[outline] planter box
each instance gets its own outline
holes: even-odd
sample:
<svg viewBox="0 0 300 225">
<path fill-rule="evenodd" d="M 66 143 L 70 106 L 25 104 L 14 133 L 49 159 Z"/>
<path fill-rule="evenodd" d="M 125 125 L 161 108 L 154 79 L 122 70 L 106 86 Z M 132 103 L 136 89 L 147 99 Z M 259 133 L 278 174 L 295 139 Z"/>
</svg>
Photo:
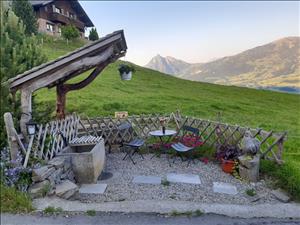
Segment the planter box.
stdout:
<svg viewBox="0 0 300 225">
<path fill-rule="evenodd" d="M 65 148 L 59 156 L 66 157 L 71 157 L 71 162 L 73 173 L 74 173 L 76 182 L 81 184 L 96 183 L 96 182 L 104 167 L 105 159 L 105 150 L 104 141 L 103 139 L 97 144 L 78 144 L 69 146 Z"/>
<path fill-rule="evenodd" d="M 120 74 L 122 80 L 131 80 L 132 76 L 132 72 L 130 71 L 129 73 L 123 72 L 125 73 Z"/>
</svg>

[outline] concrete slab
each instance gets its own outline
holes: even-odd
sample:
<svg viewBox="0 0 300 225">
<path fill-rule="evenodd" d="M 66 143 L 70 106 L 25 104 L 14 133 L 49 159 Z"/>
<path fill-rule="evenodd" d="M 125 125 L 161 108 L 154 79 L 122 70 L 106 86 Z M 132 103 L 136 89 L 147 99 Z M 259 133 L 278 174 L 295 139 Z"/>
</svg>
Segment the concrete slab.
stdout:
<svg viewBox="0 0 300 225">
<path fill-rule="evenodd" d="M 80 190 L 79 188 L 79 193 L 82 194 L 103 194 L 105 191 L 107 187 L 107 184 L 102 184 L 103 183 L 99 184 L 85 184 L 81 185 Z"/>
<path fill-rule="evenodd" d="M 280 203 L 248 205 L 225 204 L 192 202 L 188 201 L 179 201 L 141 200 L 134 201 L 112 202 L 90 203 L 85 203 L 78 201 L 70 201 L 54 197 L 51 198 L 47 197 L 46 198 L 34 199 L 33 202 L 34 207 L 40 212 L 49 206 L 57 207 L 61 207 L 64 211 L 68 211 L 72 212 L 77 211 L 85 212 L 88 210 L 92 210 L 104 212 L 113 212 L 136 213 L 140 212 L 147 213 L 171 213 L 175 211 L 181 212 L 194 211 L 199 210 L 205 213 L 208 213 L 224 215 L 231 217 L 248 218 L 257 218 L 261 217 L 270 218 L 300 218 L 300 204 L 294 203 Z"/>
<path fill-rule="evenodd" d="M 153 176 L 134 176 L 133 181 L 131 182 L 135 183 L 148 184 L 161 184 L 161 177 Z"/>
<path fill-rule="evenodd" d="M 178 183 L 197 184 L 201 184 L 201 181 L 198 175 L 190 174 L 182 174 L 170 173 L 168 174 L 167 175 L 167 179 L 169 182 Z"/>
<path fill-rule="evenodd" d="M 235 186 L 228 183 L 218 182 L 213 182 L 213 191 L 217 193 L 222 193 L 232 195 L 236 195 L 238 192 L 236 187 Z"/>
</svg>

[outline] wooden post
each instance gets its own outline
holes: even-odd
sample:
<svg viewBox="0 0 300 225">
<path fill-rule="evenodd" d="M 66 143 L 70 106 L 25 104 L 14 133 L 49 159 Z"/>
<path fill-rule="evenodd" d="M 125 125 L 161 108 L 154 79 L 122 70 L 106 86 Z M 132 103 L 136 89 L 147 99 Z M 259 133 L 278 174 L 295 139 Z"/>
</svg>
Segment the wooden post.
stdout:
<svg viewBox="0 0 300 225">
<path fill-rule="evenodd" d="M 58 119 L 62 119 L 65 118 L 65 112 L 66 98 L 66 94 L 67 92 L 63 83 L 59 83 L 56 88 L 57 94 L 56 111 L 56 115 Z"/>
<path fill-rule="evenodd" d="M 31 91 L 25 89 L 21 89 L 21 113 L 20 128 L 23 135 L 26 141 L 29 141 L 27 133 L 26 123 L 31 119 L 32 105 L 32 95 Z"/>
<path fill-rule="evenodd" d="M 4 120 L 6 128 L 8 141 L 10 151 L 11 159 L 11 160 L 15 160 L 17 159 L 17 155 L 19 147 L 18 144 L 17 140 L 15 136 L 17 133 L 14 127 L 14 125 L 11 113 L 7 112 L 4 115 Z"/>
</svg>

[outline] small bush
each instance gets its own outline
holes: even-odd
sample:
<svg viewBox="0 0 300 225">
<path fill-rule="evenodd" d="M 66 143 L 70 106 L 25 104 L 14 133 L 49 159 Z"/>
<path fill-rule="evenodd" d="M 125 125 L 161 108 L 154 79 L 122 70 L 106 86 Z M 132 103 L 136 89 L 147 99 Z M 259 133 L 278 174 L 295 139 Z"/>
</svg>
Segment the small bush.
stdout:
<svg viewBox="0 0 300 225">
<path fill-rule="evenodd" d="M 18 191 L 14 188 L 5 186 L 6 185 L 0 184 L 0 194 L 1 198 L 0 202 L 1 213 L 7 212 L 8 213 L 27 213 L 32 212 L 34 208 L 33 209 L 31 198 L 25 193 Z"/>
<path fill-rule="evenodd" d="M 161 184 L 164 186 L 169 186 L 170 184 L 171 183 L 167 180 L 166 179 L 162 180 Z"/>
<path fill-rule="evenodd" d="M 256 195 L 256 191 L 253 189 L 247 189 L 246 192 L 247 195 L 250 196 L 255 196 Z"/>
<path fill-rule="evenodd" d="M 94 210 L 87 210 L 86 213 L 88 216 L 95 216 L 96 215 L 96 211 Z"/>
</svg>

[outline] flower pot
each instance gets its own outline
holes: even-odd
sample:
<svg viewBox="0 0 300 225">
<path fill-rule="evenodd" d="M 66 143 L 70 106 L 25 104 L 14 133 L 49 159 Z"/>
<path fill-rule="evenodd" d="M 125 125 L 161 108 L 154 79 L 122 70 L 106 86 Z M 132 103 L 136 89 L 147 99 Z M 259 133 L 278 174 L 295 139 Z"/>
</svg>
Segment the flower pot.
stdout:
<svg viewBox="0 0 300 225">
<path fill-rule="evenodd" d="M 233 173 L 234 168 L 235 166 L 235 162 L 232 160 L 228 160 L 222 159 L 221 164 L 222 170 L 226 173 L 231 173 L 229 174 Z"/>
<path fill-rule="evenodd" d="M 131 80 L 132 76 L 132 71 L 131 71 L 127 73 L 125 72 L 124 72 L 121 74 L 120 75 L 122 80 Z"/>
</svg>

